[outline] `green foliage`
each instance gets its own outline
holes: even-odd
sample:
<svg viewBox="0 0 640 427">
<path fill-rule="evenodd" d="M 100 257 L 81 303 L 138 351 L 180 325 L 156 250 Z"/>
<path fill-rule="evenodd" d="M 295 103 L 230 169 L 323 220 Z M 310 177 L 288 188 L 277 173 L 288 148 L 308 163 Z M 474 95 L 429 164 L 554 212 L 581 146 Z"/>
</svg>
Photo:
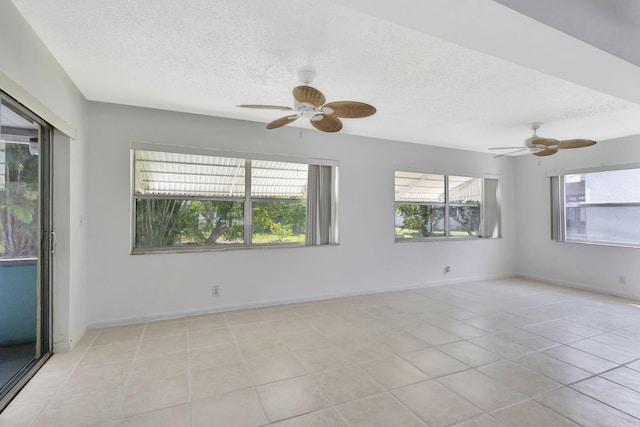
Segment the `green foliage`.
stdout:
<svg viewBox="0 0 640 427">
<path fill-rule="evenodd" d="M 439 222 L 443 219 L 445 210 L 444 206 L 438 205 L 405 205 L 397 205 L 397 212 L 403 217 L 403 224 L 400 230 L 417 230 L 421 237 L 429 237 L 443 233 L 437 226 Z"/>
<path fill-rule="evenodd" d="M 38 179 L 39 169 L 38 157 L 30 154 L 28 145 L 20 144 L 6 143 L 4 148 L 6 166 L 4 186 L 0 186 L 0 256 L 7 257 L 37 257 L 39 224 L 38 217 L 38 191 L 39 183 Z"/>
</svg>

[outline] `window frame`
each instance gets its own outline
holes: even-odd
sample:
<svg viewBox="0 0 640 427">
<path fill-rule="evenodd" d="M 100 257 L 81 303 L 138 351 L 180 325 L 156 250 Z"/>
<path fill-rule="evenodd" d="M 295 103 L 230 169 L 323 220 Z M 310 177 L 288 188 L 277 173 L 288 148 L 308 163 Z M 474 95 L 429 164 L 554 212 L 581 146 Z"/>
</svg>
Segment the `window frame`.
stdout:
<svg viewBox="0 0 640 427">
<path fill-rule="evenodd" d="M 636 242 L 624 242 L 601 240 L 596 240 L 569 238 L 567 230 L 567 211 L 569 208 L 594 207 L 635 207 L 640 206 L 640 200 L 628 202 L 567 202 L 566 197 L 566 177 L 570 175 L 578 175 L 583 174 L 612 172 L 626 170 L 636 170 L 640 171 L 640 163 L 614 165 L 568 170 L 550 172 L 546 174 L 551 180 L 551 239 L 561 243 L 602 246 L 636 248 L 640 248 L 640 241 Z"/>
<path fill-rule="evenodd" d="M 394 243 L 425 242 L 460 241 L 496 239 L 501 239 L 501 215 L 498 213 L 498 230 L 497 235 L 491 236 L 482 236 L 482 222 L 484 215 L 485 193 L 484 183 L 485 179 L 491 179 L 496 181 L 497 191 L 500 192 L 500 181 L 499 176 L 486 174 L 481 175 L 464 173 L 439 171 L 433 170 L 424 170 L 399 166 L 394 169 Z M 395 215 L 398 205 L 419 205 L 444 206 L 444 236 L 405 238 L 402 237 L 398 238 L 395 232 Z M 422 174 L 439 175 L 443 177 L 444 196 L 444 202 L 439 202 L 397 201 L 395 197 L 395 176 L 396 172 L 420 173 Z M 480 207 L 481 221 L 480 229 L 476 236 L 451 236 L 450 212 L 450 208 L 459 206 L 476 206 Z M 477 178 L 482 180 L 481 195 L 481 199 L 479 203 L 470 203 L 468 204 L 451 202 L 450 199 L 449 177 Z M 501 208 L 498 200 L 497 210 L 501 213 Z"/>
<path fill-rule="evenodd" d="M 333 182 L 332 219 L 335 223 L 332 229 L 335 233 L 335 241 L 329 245 L 338 245 L 337 229 L 338 231 L 338 190 L 337 176 L 340 162 L 334 160 L 263 154 L 169 145 L 165 144 L 141 142 L 132 142 L 130 149 L 130 211 L 131 215 L 130 230 L 130 255 L 161 253 L 174 253 L 258 249 L 271 248 L 295 248 L 309 246 L 306 242 L 294 242 L 272 243 L 252 243 L 253 223 L 253 203 L 282 201 L 283 202 L 298 202 L 304 200 L 308 205 L 308 198 L 251 196 L 251 161 L 270 161 L 303 164 L 311 166 L 329 166 L 335 170 L 335 178 Z M 222 201 L 232 201 L 244 203 L 243 223 L 244 229 L 243 242 L 217 245 L 172 246 L 160 247 L 136 247 L 136 203 L 137 199 L 158 199 L 189 200 Z M 244 197 L 234 196 L 225 197 L 221 196 L 136 195 L 135 156 L 135 151 L 147 151 L 241 159 L 245 161 L 244 192 Z M 304 230 L 306 238 L 308 230 Z"/>
</svg>

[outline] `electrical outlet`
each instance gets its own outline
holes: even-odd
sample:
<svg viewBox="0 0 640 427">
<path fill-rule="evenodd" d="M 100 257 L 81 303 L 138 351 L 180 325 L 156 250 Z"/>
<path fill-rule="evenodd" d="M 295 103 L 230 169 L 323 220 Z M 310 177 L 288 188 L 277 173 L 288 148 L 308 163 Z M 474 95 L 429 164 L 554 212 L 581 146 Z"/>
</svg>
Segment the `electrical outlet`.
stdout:
<svg viewBox="0 0 640 427">
<path fill-rule="evenodd" d="M 213 286 L 212 289 L 212 296 L 215 297 L 219 297 L 220 295 L 220 291 L 219 286 Z"/>
<path fill-rule="evenodd" d="M 444 270 L 445 273 L 449 273 L 451 270 L 451 266 L 446 266 Z"/>
</svg>

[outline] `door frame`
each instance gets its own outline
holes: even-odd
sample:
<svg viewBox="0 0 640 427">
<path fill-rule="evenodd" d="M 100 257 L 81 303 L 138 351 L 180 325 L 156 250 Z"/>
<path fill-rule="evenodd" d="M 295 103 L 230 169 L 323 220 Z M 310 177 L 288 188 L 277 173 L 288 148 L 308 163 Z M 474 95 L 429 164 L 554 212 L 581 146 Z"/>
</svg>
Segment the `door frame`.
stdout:
<svg viewBox="0 0 640 427">
<path fill-rule="evenodd" d="M 0 388 L 0 413 L 35 374 L 52 354 L 52 308 L 53 258 L 55 246 L 53 227 L 53 167 L 52 149 L 53 127 L 4 91 L 0 90 L 0 100 L 7 105 L 36 122 L 40 125 L 39 138 L 39 211 L 40 245 L 38 253 L 37 270 L 37 276 L 40 283 L 38 299 L 39 301 L 37 327 L 40 332 L 37 337 L 36 348 L 39 354 L 15 374 L 9 382 Z"/>
</svg>

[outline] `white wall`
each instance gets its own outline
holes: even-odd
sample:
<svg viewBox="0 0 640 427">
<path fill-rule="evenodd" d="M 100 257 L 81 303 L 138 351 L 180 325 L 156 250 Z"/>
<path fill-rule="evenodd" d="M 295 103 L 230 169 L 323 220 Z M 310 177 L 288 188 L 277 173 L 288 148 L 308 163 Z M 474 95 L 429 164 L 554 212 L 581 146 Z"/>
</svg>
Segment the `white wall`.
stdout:
<svg viewBox="0 0 640 427">
<path fill-rule="evenodd" d="M 549 171 L 555 171 L 640 162 L 640 135 L 601 142 L 589 148 L 570 150 L 564 150 L 553 156 L 540 158 L 533 156 L 520 156 L 515 161 L 516 175 L 517 270 L 520 275 L 609 294 L 640 298 L 640 249 L 555 242 L 550 239 L 550 183 L 545 174 Z M 619 283 L 619 275 L 625 275 L 626 284 Z"/>
<path fill-rule="evenodd" d="M 290 127 L 268 132 L 262 124 L 109 104 L 90 103 L 89 114 L 90 145 L 87 150 L 88 172 L 88 211 L 89 321 L 92 326 L 120 323 L 229 308 L 378 291 L 453 281 L 509 276 L 514 274 L 513 176 L 511 159 L 495 159 L 490 155 L 337 134 L 327 134 L 305 129 L 299 138 L 299 129 Z M 315 158 L 334 159 L 340 161 L 340 246 L 243 250 L 169 254 L 130 255 L 130 144 L 134 141 Z M 394 243 L 393 170 L 405 166 L 465 174 L 500 174 L 503 183 L 504 209 L 503 239 L 491 240 L 413 243 Z M 213 299 L 210 287 L 215 284 L 221 286 L 221 296 Z M 452 265 L 452 272 L 445 276 L 443 268 Z"/>
<path fill-rule="evenodd" d="M 10 1 L 0 1 L 0 63 L 1 71 L 58 116 L 77 130 L 77 141 L 72 141 L 57 131 L 54 138 L 54 187 L 54 225 L 58 239 L 58 251 L 54 261 L 54 349 L 67 349 L 83 335 L 86 329 L 86 304 L 85 283 L 86 275 L 84 254 L 85 236 L 81 221 L 84 211 L 84 129 L 86 101 L 70 79 Z"/>
</svg>

